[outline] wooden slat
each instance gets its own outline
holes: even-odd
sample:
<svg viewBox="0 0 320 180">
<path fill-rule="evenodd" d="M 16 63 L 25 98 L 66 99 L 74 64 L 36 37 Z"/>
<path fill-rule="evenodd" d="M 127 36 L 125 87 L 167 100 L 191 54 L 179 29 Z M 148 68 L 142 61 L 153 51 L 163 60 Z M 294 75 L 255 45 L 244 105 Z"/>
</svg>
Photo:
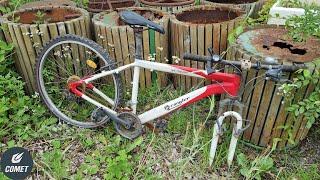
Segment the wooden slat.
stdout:
<svg viewBox="0 0 320 180">
<path fill-rule="evenodd" d="M 123 65 L 122 51 L 121 46 L 120 38 L 119 33 L 119 29 L 114 27 L 112 29 L 111 27 L 112 36 L 114 45 L 115 55 L 115 60 L 119 65 Z M 119 73 L 121 74 L 121 78 L 124 79 L 125 79 L 125 77 L 124 72 Z"/>
<path fill-rule="evenodd" d="M 296 121 L 297 120 L 295 116 L 291 113 L 285 113 L 288 114 L 284 125 L 285 126 L 290 128 L 287 130 L 286 129 L 282 129 L 282 132 L 280 137 L 282 140 L 282 141 L 278 143 L 278 144 L 280 148 L 284 148 L 289 137 L 289 130 L 290 129 L 291 131 L 294 121 Z M 303 97 L 305 93 L 305 89 L 304 88 L 301 88 L 295 93 L 295 97 L 293 103 L 299 102 Z"/>
<path fill-rule="evenodd" d="M 171 44 L 172 42 L 171 49 L 171 53 L 172 59 L 171 57 L 172 63 L 173 64 L 177 64 L 175 57 L 179 57 L 178 40 L 178 36 L 179 36 L 177 31 L 177 27 L 178 25 L 174 23 L 171 23 L 171 29 L 170 27 L 171 33 Z M 182 76 L 173 74 L 173 81 L 174 87 L 179 88 L 180 83 L 180 79 L 181 77 Z"/>
<path fill-rule="evenodd" d="M 48 26 L 45 24 L 40 24 L 39 27 L 39 29 L 42 33 L 41 38 L 43 47 L 44 46 L 50 41 L 49 31 L 48 30 Z"/>
<path fill-rule="evenodd" d="M 120 37 L 122 52 L 122 59 L 124 60 L 124 64 L 130 64 L 129 53 L 128 46 L 127 33 L 126 26 L 124 26 L 119 28 Z M 128 70 L 125 70 L 125 79 L 126 85 L 130 86 L 132 80 L 131 73 L 130 69 L 126 69 Z"/>
<path fill-rule="evenodd" d="M 78 75 L 79 76 L 81 75 L 80 62 L 80 58 L 78 46 L 76 44 L 72 43 L 71 45 L 72 51 L 72 61 L 74 69 L 74 74 Z M 66 29 L 68 34 L 75 34 L 75 31 L 73 23 L 71 21 L 67 21 L 69 22 L 66 22 Z"/>
<path fill-rule="evenodd" d="M 190 52 L 191 46 L 191 42 L 190 27 L 187 25 L 185 25 L 183 29 L 183 34 L 184 48 L 183 48 L 185 53 L 190 53 L 191 51 Z M 187 91 L 191 89 L 192 85 L 192 79 L 190 77 L 186 77 L 185 80 L 186 85 L 186 89 L 185 90 Z M 184 65 L 188 67 L 191 67 L 191 61 L 189 60 L 184 60 Z"/>
<path fill-rule="evenodd" d="M 284 129 L 279 126 L 283 126 L 285 123 L 286 117 L 287 119 L 287 114 L 286 110 L 285 110 L 288 105 L 287 103 L 281 103 L 280 106 L 278 106 L 279 109 L 278 114 L 276 118 L 274 126 L 272 132 L 270 141 L 272 141 L 272 139 L 276 138 L 280 138 L 282 130 Z M 282 99 L 281 97 L 281 102 L 284 101 L 283 97 Z M 275 118 L 274 116 L 273 118 Z"/>
<path fill-rule="evenodd" d="M 85 54 L 86 49 L 83 46 L 79 45 L 78 47 L 79 55 L 80 67 L 81 71 L 78 73 L 83 73 L 80 75 L 85 75 L 87 74 L 86 69 L 86 52 Z M 75 35 L 76 34 L 80 36 L 82 36 L 82 30 L 81 32 L 80 22 L 78 21 L 72 21 L 75 31 Z"/>
<path fill-rule="evenodd" d="M 178 33 L 177 31 L 178 35 L 179 34 L 178 38 L 179 36 L 178 43 L 178 47 L 179 53 L 178 51 L 180 62 L 179 60 L 179 65 L 181 66 L 185 66 L 185 64 L 183 60 L 183 54 L 185 53 L 184 51 L 184 47 L 183 30 L 183 26 L 179 25 L 181 26 L 177 26 Z M 187 77 L 181 75 L 180 78 L 180 84 L 179 84 L 182 88 L 183 89 L 185 90 L 186 88 L 186 81 L 185 83 Z"/>
<path fill-rule="evenodd" d="M 52 24 L 48 24 L 49 33 L 51 38 L 51 39 L 55 38 L 59 36 L 58 29 L 56 25 L 57 24 L 50 23 Z M 55 59 L 58 67 L 59 67 L 59 71 L 58 69 L 59 75 L 60 75 L 64 77 L 66 77 L 66 73 L 64 69 L 65 65 L 61 58 L 54 57 L 57 59 Z M 54 49 L 55 52 L 59 51 L 62 52 L 62 50 L 60 46 L 56 47 Z"/>
<path fill-rule="evenodd" d="M 168 57 L 169 51 L 169 46 L 168 48 L 169 40 L 169 31 L 167 31 L 165 35 L 163 35 L 158 33 L 156 34 L 159 34 L 160 42 L 160 46 L 162 49 L 161 53 L 160 51 L 161 61 L 159 62 L 166 63 L 170 63 L 168 62 L 169 56 Z M 167 83 L 168 83 L 167 74 L 163 73 L 162 74 L 162 87 L 166 87 Z M 164 28 L 164 29 L 168 30 L 169 28 L 169 19 L 166 19 L 161 23 Z"/>
<path fill-rule="evenodd" d="M 128 28 L 127 30 L 128 36 L 128 43 L 130 55 L 130 62 L 132 63 L 134 62 L 135 48 L 134 33 L 133 29 L 132 28 Z"/>
<path fill-rule="evenodd" d="M 203 25 L 199 25 L 198 28 L 198 34 L 197 32 L 198 38 L 197 38 L 198 40 L 198 55 L 205 55 L 205 27 Z M 201 70 L 204 70 L 204 63 L 202 62 L 198 62 L 198 66 L 197 68 Z M 197 84 L 201 83 L 201 85 L 205 84 L 201 82 L 204 82 L 204 80 L 199 78 L 197 82 L 199 83 Z"/>
<path fill-rule="evenodd" d="M 109 53 L 112 59 L 116 61 L 115 50 L 114 41 L 113 43 L 113 38 L 111 30 L 111 28 L 106 28 L 107 40 L 109 48 Z"/>
<path fill-rule="evenodd" d="M 289 113 L 286 123 L 287 124 L 285 125 L 290 127 L 292 136 L 290 137 L 289 136 L 289 132 L 287 131 L 283 131 L 281 137 L 281 139 L 286 140 L 290 138 L 292 139 L 294 142 L 297 131 L 300 126 L 303 117 L 301 114 L 299 117 L 295 117 L 293 113 Z M 304 97 L 305 99 L 308 92 L 309 86 L 309 84 L 307 87 L 298 89 L 297 93 L 295 93 L 295 97 L 293 103 L 295 104 L 304 99 Z M 282 148 L 286 146 L 292 146 L 296 144 L 290 144 L 289 142 L 283 141 L 279 143 L 279 147 Z M 312 74 L 314 73 L 313 71 Z"/>
<path fill-rule="evenodd" d="M 234 30 L 235 23 L 236 22 L 232 21 L 228 23 L 228 28 L 227 26 L 228 29 L 227 38 L 230 37 L 228 36 L 232 34 Z M 231 46 L 230 45 L 227 39 L 227 47 Z"/>
<path fill-rule="evenodd" d="M 210 56 L 210 54 L 208 50 L 208 48 L 213 48 L 212 39 L 212 24 L 206 24 L 205 27 L 205 46 L 204 51 L 206 56 Z M 208 79 L 206 82 L 206 86 L 207 85 L 211 83 Z M 204 65 L 205 67 L 205 64 Z"/>
<path fill-rule="evenodd" d="M 273 92 L 274 92 L 274 85 L 272 81 L 265 81 L 265 82 L 261 82 L 261 85 L 262 87 L 262 83 L 265 83 L 265 86 L 263 90 L 263 93 L 260 95 L 262 99 L 261 100 L 258 111 L 256 117 L 256 123 L 255 123 L 252 135 L 251 140 L 254 144 L 258 144 L 259 142 L 260 136 L 265 122 L 266 116 L 266 115 L 268 112 L 269 107 Z M 264 70 L 260 70 L 264 73 L 266 72 Z"/>
<path fill-rule="evenodd" d="M 261 139 L 259 143 L 260 146 L 266 146 L 269 144 L 267 143 L 272 143 L 272 133 L 278 125 L 275 125 L 276 121 L 277 114 L 281 105 L 282 100 L 282 96 L 277 93 L 277 91 L 275 83 L 273 83 L 275 90 L 272 97 L 270 105 L 269 110 L 266 117 L 265 122 L 264 128 L 261 135 Z M 287 73 L 286 72 L 285 78 L 289 78 L 289 74 Z"/>
<path fill-rule="evenodd" d="M 41 39 L 40 30 L 37 25 L 30 25 L 30 30 L 33 35 L 33 46 L 35 50 L 37 56 L 40 52 L 42 47 L 42 43 Z"/>
<path fill-rule="evenodd" d="M 225 50 L 226 52 L 227 46 L 228 30 L 228 24 L 226 23 L 222 23 L 221 26 L 221 30 L 220 45 L 220 54 L 222 54 Z"/>
<path fill-rule="evenodd" d="M 256 120 L 257 111 L 259 107 L 260 101 L 262 95 L 262 91 L 264 86 L 263 81 L 260 83 L 259 81 L 262 79 L 256 79 L 255 81 L 255 87 L 253 91 L 251 97 L 252 95 L 250 106 L 250 108 L 247 115 L 247 119 L 250 120 L 251 120 L 251 126 L 245 131 L 244 136 L 246 139 L 250 139 L 251 135 L 252 135 L 252 131 L 255 126 L 256 122 L 257 118 Z M 261 70 L 260 70 L 256 76 L 258 77 L 263 75 L 265 72 Z M 260 84 L 256 84 L 257 82 Z"/>
<path fill-rule="evenodd" d="M 161 47 L 162 49 L 160 42 L 160 33 L 155 33 L 155 46 L 156 52 L 155 61 L 158 62 L 164 63 L 161 56 Z M 160 72 L 156 72 L 157 74 L 157 79 L 158 87 L 164 87 L 164 73 Z"/>
<path fill-rule="evenodd" d="M 149 33 L 148 30 L 144 30 L 146 31 L 143 31 L 143 51 L 144 59 L 147 60 L 149 59 L 150 53 L 149 37 Z M 146 87 L 150 87 L 152 85 L 151 78 L 151 74 L 150 70 L 146 69 L 145 70 L 145 75 Z"/>
<path fill-rule="evenodd" d="M 213 48 L 215 53 L 219 53 L 220 55 L 220 24 L 214 24 L 213 29 Z"/>
<path fill-rule="evenodd" d="M 24 59 L 22 52 L 18 49 L 16 49 L 17 59 L 14 61 L 18 61 L 20 62 L 16 63 L 20 65 L 19 69 L 21 70 L 23 77 L 23 78 L 26 83 L 26 88 L 29 93 L 32 91 L 33 87 L 32 87 L 28 69 L 27 68 L 29 65 L 29 63 L 24 60 L 27 60 L 28 59 Z M 10 36 L 15 47 L 19 47 L 19 42 L 15 32 L 15 30 L 12 23 L 10 23 L 8 24 L 8 28 L 10 35 Z M 8 36 L 7 39 L 9 38 Z M 20 41 L 21 43 L 21 40 Z"/>
<path fill-rule="evenodd" d="M 192 54 L 196 54 L 198 53 L 197 50 L 197 26 L 195 25 L 190 25 L 190 29 L 191 45 L 191 52 Z M 192 78 L 192 86 L 195 87 L 198 85 L 198 78 Z M 193 68 L 197 68 L 197 62 L 195 61 L 191 61 L 191 67 Z"/>
<path fill-rule="evenodd" d="M 300 126 L 295 137 L 295 142 L 299 142 L 299 141 L 304 139 L 307 134 L 309 130 L 310 129 L 306 128 L 307 122 L 308 120 L 304 115 Z M 318 82 L 313 85 L 313 84 L 308 86 L 308 87 L 305 97 L 309 96 L 314 90 L 316 86 L 320 86 L 320 81 L 318 81 Z"/>
<path fill-rule="evenodd" d="M 31 37 L 25 34 L 29 34 L 30 32 L 30 26 L 28 25 L 24 25 L 20 26 L 20 27 L 23 38 L 23 40 L 25 44 L 27 54 L 29 58 L 30 64 L 32 66 L 30 66 L 32 73 L 33 73 L 31 77 L 34 79 L 35 79 L 34 74 L 35 70 L 34 68 L 36 63 L 35 62 L 36 57 L 36 53 L 33 47 L 33 43 Z"/>
<path fill-rule="evenodd" d="M 12 26 L 14 31 L 17 42 L 17 46 L 21 52 L 22 58 L 24 62 L 28 78 L 29 78 L 30 86 L 28 86 L 28 92 L 32 93 L 31 92 L 36 90 L 36 85 L 34 76 L 32 67 L 33 68 L 32 64 L 28 55 L 27 49 L 25 44 L 23 36 L 24 36 L 21 31 L 19 26 L 15 24 Z"/>
<path fill-rule="evenodd" d="M 89 37 L 87 33 L 88 33 L 86 27 L 86 23 L 84 19 L 85 18 L 80 18 L 79 21 L 82 34 L 83 37 Z"/>
</svg>

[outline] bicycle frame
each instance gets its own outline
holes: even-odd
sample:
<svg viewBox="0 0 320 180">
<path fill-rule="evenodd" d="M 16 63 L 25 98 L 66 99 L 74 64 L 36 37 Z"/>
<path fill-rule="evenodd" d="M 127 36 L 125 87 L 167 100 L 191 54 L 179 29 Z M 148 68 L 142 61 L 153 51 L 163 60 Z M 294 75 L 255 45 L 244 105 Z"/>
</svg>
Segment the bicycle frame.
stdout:
<svg viewBox="0 0 320 180">
<path fill-rule="evenodd" d="M 154 71 L 164 72 L 168 73 L 188 76 L 210 80 L 213 83 L 193 91 L 145 112 L 139 115 L 138 116 L 142 124 L 158 118 L 178 109 L 185 107 L 193 103 L 212 95 L 224 94 L 225 93 L 233 97 L 237 97 L 240 86 L 240 75 L 224 73 L 219 72 L 208 74 L 205 70 L 201 70 L 193 68 L 175 65 L 153 62 L 145 60 L 142 60 L 141 55 L 141 35 L 139 31 L 135 30 L 136 44 L 136 58 L 134 63 L 128 64 L 109 71 L 103 71 L 99 73 L 70 84 L 69 89 L 71 92 L 95 105 L 104 109 L 109 113 L 116 115 L 117 112 L 94 100 L 77 89 L 77 87 L 85 83 L 87 88 L 91 89 L 102 98 L 111 104 L 114 104 L 113 100 L 107 96 L 102 92 L 93 86 L 92 82 L 100 78 L 117 73 L 129 68 L 134 68 L 133 82 L 131 102 L 132 113 L 136 114 L 139 84 L 140 69 L 142 68 Z"/>
</svg>

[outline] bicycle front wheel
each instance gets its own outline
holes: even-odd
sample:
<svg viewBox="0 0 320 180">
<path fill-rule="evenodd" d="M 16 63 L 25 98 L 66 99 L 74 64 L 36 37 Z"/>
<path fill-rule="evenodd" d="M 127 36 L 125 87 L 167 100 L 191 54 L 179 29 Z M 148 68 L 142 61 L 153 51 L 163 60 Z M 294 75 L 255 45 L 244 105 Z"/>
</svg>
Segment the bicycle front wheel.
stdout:
<svg viewBox="0 0 320 180">
<path fill-rule="evenodd" d="M 42 50 L 37 59 L 36 75 L 38 90 L 40 95 L 47 106 L 58 118 L 69 124 L 85 128 L 91 128 L 99 126 L 107 122 L 108 120 L 105 112 L 101 109 L 70 92 L 68 88 L 68 84 L 91 76 L 104 70 L 111 70 L 115 68 L 115 65 L 106 52 L 102 47 L 93 41 L 88 39 L 73 35 L 65 35 L 52 40 Z M 91 82 L 93 86 L 101 91 L 108 97 L 109 101 L 107 101 L 100 96 L 94 93 L 92 89 L 87 88 L 84 84 L 77 89 L 83 93 L 100 103 L 114 110 L 121 102 L 123 89 L 121 79 L 119 74 L 113 74 Z"/>
</svg>

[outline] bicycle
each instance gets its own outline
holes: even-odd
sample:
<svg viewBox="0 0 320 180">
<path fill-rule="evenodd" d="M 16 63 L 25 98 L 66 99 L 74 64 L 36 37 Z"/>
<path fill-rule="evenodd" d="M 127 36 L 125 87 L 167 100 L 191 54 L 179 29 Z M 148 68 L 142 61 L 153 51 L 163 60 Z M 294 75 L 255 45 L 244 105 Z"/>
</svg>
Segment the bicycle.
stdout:
<svg viewBox="0 0 320 180">
<path fill-rule="evenodd" d="M 174 111 L 180 109 L 205 98 L 213 95 L 228 94 L 231 98 L 221 102 L 220 108 L 230 103 L 241 107 L 241 103 L 237 101 L 239 95 L 241 83 L 241 76 L 239 74 L 232 74 L 220 72 L 213 68 L 213 64 L 218 64 L 227 65 L 235 67 L 239 72 L 241 68 L 267 69 L 266 76 L 271 79 L 277 81 L 281 80 L 281 75 L 282 71 L 293 71 L 306 67 L 302 65 L 290 66 L 273 64 L 253 63 L 246 61 L 231 61 L 223 60 L 219 55 L 215 55 L 211 50 L 211 56 L 203 56 L 188 54 L 184 54 L 184 59 L 187 59 L 206 63 L 206 68 L 203 70 L 192 68 L 143 60 L 141 55 L 142 49 L 142 35 L 143 27 L 147 27 L 163 34 L 165 33 L 163 28 L 157 24 L 144 18 L 136 13 L 129 11 L 121 11 L 120 16 L 123 21 L 134 29 L 136 49 L 135 54 L 135 59 L 133 63 L 118 67 L 110 58 L 105 50 L 94 41 L 73 35 L 65 35 L 52 40 L 42 50 L 37 59 L 36 75 L 37 79 L 38 91 L 48 108 L 60 119 L 70 124 L 85 128 L 91 128 L 101 126 L 111 119 L 114 123 L 117 132 L 128 139 L 134 139 L 140 135 L 144 124 Z M 141 68 L 157 71 L 205 79 L 212 83 L 172 100 L 141 114 L 137 115 L 137 99 L 139 87 L 139 74 Z M 119 73 L 130 68 L 134 68 L 133 77 L 130 107 L 122 108 L 123 100 L 123 87 Z M 219 134 L 220 127 L 224 118 L 228 116 L 234 116 L 241 123 L 237 124 L 237 134 L 243 131 L 241 114 L 233 111 L 222 113 L 216 124 L 215 133 Z M 62 99 L 67 101 L 62 102 Z"/>
</svg>

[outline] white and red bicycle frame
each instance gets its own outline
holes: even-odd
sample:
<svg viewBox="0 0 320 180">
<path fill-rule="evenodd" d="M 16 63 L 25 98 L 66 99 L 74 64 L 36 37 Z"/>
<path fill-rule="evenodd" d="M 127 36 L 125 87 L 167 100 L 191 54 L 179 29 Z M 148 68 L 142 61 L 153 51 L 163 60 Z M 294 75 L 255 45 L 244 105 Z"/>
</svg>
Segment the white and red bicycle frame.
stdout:
<svg viewBox="0 0 320 180">
<path fill-rule="evenodd" d="M 135 59 L 135 62 L 109 71 L 103 71 L 100 73 L 93 75 L 88 78 L 69 84 L 69 90 L 76 95 L 86 100 L 95 105 L 104 109 L 109 113 L 115 114 L 116 116 L 117 112 L 110 108 L 105 106 L 86 95 L 77 88 L 84 83 L 87 85 L 86 87 L 93 90 L 97 94 L 106 101 L 112 105 L 114 104 L 113 100 L 107 96 L 102 92 L 98 89 L 93 86 L 91 82 L 103 77 L 117 73 L 129 68 L 134 68 L 133 82 L 131 103 L 132 113 L 136 114 L 137 101 L 139 82 L 140 68 L 150 69 L 150 70 L 163 72 L 182 75 L 210 80 L 213 83 L 193 91 L 159 106 L 152 109 L 139 115 L 138 116 L 142 124 L 150 121 L 160 117 L 180 108 L 184 107 L 209 96 L 227 93 L 232 96 L 237 96 L 239 90 L 240 84 L 240 77 L 235 74 L 222 73 L 218 72 L 209 74 L 204 70 L 201 70 L 182 66 L 172 65 L 160 63 L 137 59 Z"/>
<path fill-rule="evenodd" d="M 169 113 L 173 111 L 191 104 L 192 103 L 212 95 L 227 93 L 232 96 L 237 96 L 240 88 L 240 76 L 233 74 L 221 73 L 219 72 L 208 74 L 207 71 L 186 67 L 142 60 L 142 34 L 143 28 L 139 27 L 134 27 L 135 39 L 135 59 L 134 63 L 122 66 L 109 71 L 103 71 L 100 73 L 92 75 L 88 78 L 84 78 L 79 81 L 75 82 L 69 84 L 69 90 L 76 95 L 88 101 L 93 104 L 106 110 L 110 114 L 116 115 L 117 112 L 96 101 L 78 90 L 78 86 L 83 86 L 84 82 L 87 88 L 91 89 L 102 98 L 112 105 L 114 105 L 114 101 L 102 92 L 93 86 L 92 82 L 97 79 L 123 71 L 129 68 L 134 68 L 133 82 L 131 104 L 132 113 L 136 114 L 139 84 L 140 68 L 144 68 L 150 70 L 182 75 L 199 78 L 203 78 L 209 80 L 214 83 L 191 92 L 152 109 L 139 115 L 138 116 L 142 124 L 153 120 Z"/>
</svg>

